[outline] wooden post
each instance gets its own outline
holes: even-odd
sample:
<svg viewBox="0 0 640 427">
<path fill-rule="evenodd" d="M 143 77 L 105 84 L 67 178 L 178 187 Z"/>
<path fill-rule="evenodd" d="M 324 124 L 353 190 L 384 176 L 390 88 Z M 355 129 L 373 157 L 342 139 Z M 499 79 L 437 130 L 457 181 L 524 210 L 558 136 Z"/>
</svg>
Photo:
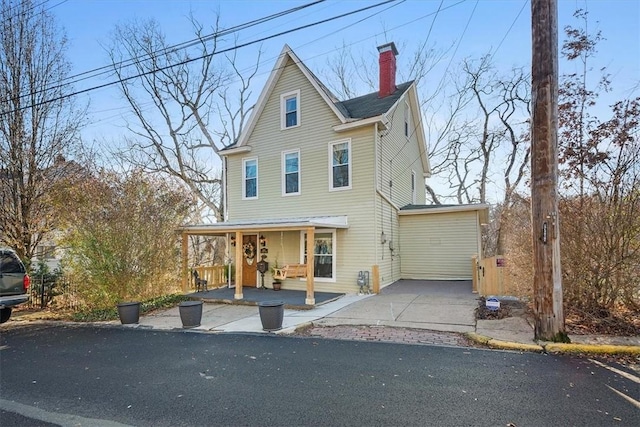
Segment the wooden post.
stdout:
<svg viewBox="0 0 640 427">
<path fill-rule="evenodd" d="M 558 167 L 558 31 L 557 0 L 532 0 L 532 79 L 531 168 L 532 174 L 531 197 L 533 254 L 534 279 L 533 288 L 534 293 L 535 331 L 536 339 L 553 341 L 566 340 L 562 299 L 557 183 Z"/>
<path fill-rule="evenodd" d="M 314 284 L 314 250 L 315 246 L 314 244 L 315 228 L 310 226 L 307 230 L 307 274 L 306 297 L 305 304 L 310 305 L 315 305 Z"/>
<path fill-rule="evenodd" d="M 379 268 L 379 264 L 378 266 L 377 264 L 372 266 L 372 291 L 375 295 L 380 293 L 380 285 Z"/>
<path fill-rule="evenodd" d="M 478 256 L 474 254 L 471 259 L 472 282 L 472 292 L 474 293 L 478 293 Z"/>
<path fill-rule="evenodd" d="M 189 279 L 188 272 L 188 237 L 187 233 L 183 231 L 182 234 L 182 243 L 181 248 L 182 260 L 181 265 L 182 263 L 181 274 L 181 284 L 182 292 L 185 293 L 187 292 L 188 280 Z"/>
<path fill-rule="evenodd" d="M 235 255 L 235 261 L 236 265 L 235 272 L 235 288 L 234 299 L 239 300 L 243 299 L 243 277 L 242 273 L 243 267 L 243 254 L 242 249 L 243 233 L 239 231 L 235 233 L 236 240 Z"/>
</svg>

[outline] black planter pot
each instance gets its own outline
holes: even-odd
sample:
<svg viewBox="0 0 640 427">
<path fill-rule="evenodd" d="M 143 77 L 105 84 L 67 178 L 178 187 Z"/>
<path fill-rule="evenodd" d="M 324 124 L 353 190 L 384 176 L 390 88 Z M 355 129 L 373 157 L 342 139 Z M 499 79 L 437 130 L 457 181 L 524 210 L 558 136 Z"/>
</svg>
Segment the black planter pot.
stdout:
<svg viewBox="0 0 640 427">
<path fill-rule="evenodd" d="M 283 318 L 284 314 L 284 301 L 267 301 L 259 303 L 259 312 L 263 330 L 268 331 L 276 331 L 282 329 Z"/>
<path fill-rule="evenodd" d="M 139 322 L 140 308 L 140 302 L 122 302 L 124 303 L 119 303 L 117 307 L 120 320 L 122 324 L 136 324 Z"/>
<path fill-rule="evenodd" d="M 202 301 L 185 301 L 179 304 L 179 309 L 180 317 L 182 322 L 183 328 L 192 328 L 200 326 L 201 322 L 202 314 Z"/>
</svg>

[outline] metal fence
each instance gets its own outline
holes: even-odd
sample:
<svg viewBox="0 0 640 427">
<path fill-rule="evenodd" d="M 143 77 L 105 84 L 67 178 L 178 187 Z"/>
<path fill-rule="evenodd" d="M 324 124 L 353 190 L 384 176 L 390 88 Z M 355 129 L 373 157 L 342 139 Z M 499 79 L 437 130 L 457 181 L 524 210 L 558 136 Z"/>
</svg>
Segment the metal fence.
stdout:
<svg viewBox="0 0 640 427">
<path fill-rule="evenodd" d="M 55 280 L 50 280 L 45 276 L 31 276 L 31 284 L 29 288 L 29 300 L 26 304 L 31 307 L 44 308 L 54 305 L 58 308 L 72 309 L 76 308 L 80 305 L 80 301 L 77 290 L 78 286 L 63 278 Z"/>
</svg>

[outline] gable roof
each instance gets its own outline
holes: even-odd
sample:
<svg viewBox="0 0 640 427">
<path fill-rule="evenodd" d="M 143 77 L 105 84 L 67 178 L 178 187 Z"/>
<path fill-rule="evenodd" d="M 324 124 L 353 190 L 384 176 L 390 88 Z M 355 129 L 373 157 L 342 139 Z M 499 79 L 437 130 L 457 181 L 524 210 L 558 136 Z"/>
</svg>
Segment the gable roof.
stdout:
<svg viewBox="0 0 640 427">
<path fill-rule="evenodd" d="M 250 135 L 253 131 L 258 120 L 263 111 L 267 101 L 274 89 L 276 84 L 283 72 L 289 59 L 295 64 L 328 105 L 333 111 L 342 123 L 347 123 L 347 118 L 337 106 L 339 102 L 337 98 L 333 95 L 325 85 L 320 82 L 317 78 L 296 55 L 286 43 L 268 79 L 266 84 L 262 91 L 254 109 L 245 128 L 239 138 L 237 144 L 232 144 L 225 148 L 246 145 Z"/>
<path fill-rule="evenodd" d="M 289 46 L 285 44 L 263 89 L 246 126 L 238 139 L 237 143 L 233 143 L 221 150 L 222 155 L 225 151 L 230 150 L 246 145 L 266 104 L 286 66 L 289 59 L 295 64 L 319 94 L 343 125 L 365 119 L 382 116 L 390 110 L 412 85 L 413 81 L 408 82 L 398 85 L 395 93 L 380 99 L 377 92 L 372 93 L 341 102 L 315 75 L 296 55 Z"/>
</svg>

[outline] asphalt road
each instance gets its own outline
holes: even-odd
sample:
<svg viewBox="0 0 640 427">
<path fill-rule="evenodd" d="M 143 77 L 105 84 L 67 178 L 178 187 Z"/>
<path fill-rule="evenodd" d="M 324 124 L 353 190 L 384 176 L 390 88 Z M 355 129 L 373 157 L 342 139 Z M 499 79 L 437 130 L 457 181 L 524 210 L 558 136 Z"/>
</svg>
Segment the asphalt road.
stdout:
<svg viewBox="0 0 640 427">
<path fill-rule="evenodd" d="M 357 426 L 423 426 L 428 425 L 519 426 L 635 426 L 640 425 L 640 409 L 624 397 L 640 400 L 638 382 L 581 358 L 461 348 L 239 334 L 210 334 L 187 332 L 164 332 L 116 327 L 29 325 L 0 329 L 0 426 L 25 425 L 26 420 L 40 420 L 60 425 L 106 426 L 110 425 L 173 426 L 201 425 L 266 426 L 288 425 Z"/>
</svg>

